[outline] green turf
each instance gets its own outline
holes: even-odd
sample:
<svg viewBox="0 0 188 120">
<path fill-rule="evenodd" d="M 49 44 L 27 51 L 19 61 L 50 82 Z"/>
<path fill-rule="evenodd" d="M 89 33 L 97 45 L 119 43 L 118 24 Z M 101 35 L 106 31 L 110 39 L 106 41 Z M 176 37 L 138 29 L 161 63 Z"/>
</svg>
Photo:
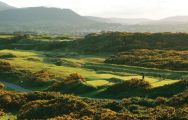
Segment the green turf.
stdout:
<svg viewBox="0 0 188 120">
<path fill-rule="evenodd" d="M 16 120 L 16 116 L 10 113 L 7 114 L 3 116 L 0 116 L 0 120 Z"/>
<path fill-rule="evenodd" d="M 16 58 L 8 59 L 7 59 L 11 64 L 13 66 L 17 69 L 20 70 L 29 70 L 33 72 L 39 71 L 39 70 L 43 69 L 47 69 L 58 77 L 64 78 L 65 77 L 71 73 L 75 73 L 76 72 L 82 75 L 87 81 L 87 83 L 97 87 L 97 86 L 110 85 L 114 83 L 109 82 L 108 79 L 112 78 L 116 78 L 124 80 L 129 80 L 133 78 L 142 78 L 141 74 L 143 71 L 146 75 L 145 79 L 151 83 L 153 87 L 163 86 L 163 85 L 167 84 L 171 84 L 178 81 L 183 76 L 187 76 L 188 72 L 186 71 L 179 71 L 165 70 L 150 68 L 139 67 L 120 65 L 107 64 L 103 63 L 103 62 L 105 58 L 97 56 L 77 55 L 73 57 L 63 57 L 63 53 L 59 52 L 60 53 L 47 52 L 43 51 L 43 52 L 32 51 L 10 50 L 1 50 L 0 53 L 8 53 L 12 54 L 16 56 Z M 80 64 L 81 65 L 77 67 L 66 65 L 58 66 L 48 61 L 51 57 L 52 58 L 57 55 L 58 53 L 60 57 L 61 58 L 69 62 L 74 63 Z M 164 80 L 161 80 L 159 77 L 162 73 Z M 50 57 L 45 54 L 51 55 Z"/>
</svg>

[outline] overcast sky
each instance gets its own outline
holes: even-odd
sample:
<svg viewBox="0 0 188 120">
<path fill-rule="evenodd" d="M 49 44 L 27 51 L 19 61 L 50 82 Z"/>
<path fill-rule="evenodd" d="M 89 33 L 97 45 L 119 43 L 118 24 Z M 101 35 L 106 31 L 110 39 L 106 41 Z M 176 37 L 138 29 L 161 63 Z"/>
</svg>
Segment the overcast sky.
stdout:
<svg viewBox="0 0 188 120">
<path fill-rule="evenodd" d="M 103 17 L 108 17 L 129 18 L 144 18 L 159 19 L 164 17 L 180 15 L 188 15 L 188 0 L 0 0 L 0 1 L 5 2 L 10 5 L 17 7 L 26 7 L 45 6 L 50 7 L 67 8 L 71 9 L 78 13 L 82 15 L 96 16 Z"/>
</svg>

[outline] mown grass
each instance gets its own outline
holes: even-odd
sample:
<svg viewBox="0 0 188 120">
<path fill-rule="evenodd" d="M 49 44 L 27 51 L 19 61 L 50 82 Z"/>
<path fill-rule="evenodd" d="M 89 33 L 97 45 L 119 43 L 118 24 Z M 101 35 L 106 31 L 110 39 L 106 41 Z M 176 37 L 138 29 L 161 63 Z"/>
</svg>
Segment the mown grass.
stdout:
<svg viewBox="0 0 188 120">
<path fill-rule="evenodd" d="M 52 58 L 56 55 L 62 53 L 44 52 L 46 51 L 40 52 L 35 51 L 7 50 L 2 50 L 1 49 L 0 54 L 5 53 L 7 53 L 12 54 L 16 56 L 16 58 L 14 58 L 6 60 L 6 61 L 10 62 L 12 66 L 18 70 L 28 70 L 32 72 L 36 72 L 43 69 L 48 69 L 48 71 L 54 74 L 58 78 L 63 78 L 67 76 L 71 73 L 78 73 L 82 75 L 87 81 L 87 83 L 97 87 L 98 86 L 110 85 L 114 84 L 110 82 L 107 80 L 111 78 L 116 78 L 124 80 L 129 80 L 133 78 L 139 78 L 143 77 L 139 74 L 144 72 L 146 76 L 145 75 L 145 80 L 150 82 L 154 88 L 155 87 L 162 86 L 166 84 L 171 84 L 178 81 L 182 76 L 183 75 L 184 76 L 188 75 L 188 72 L 184 71 L 176 71 L 164 70 L 139 67 L 120 65 L 105 64 L 103 62 L 105 58 L 94 56 L 80 55 L 72 57 L 59 57 L 67 61 L 77 63 L 81 65 L 80 67 L 76 67 L 63 65 L 64 66 L 58 66 L 48 61 L 48 59 Z M 162 74 L 164 76 L 165 80 L 161 80 L 159 76 Z M 51 55 L 50 57 L 45 55 L 47 53 Z M 35 59 L 33 62 L 31 59 L 30 61 L 31 58 Z M 39 61 L 35 61 L 36 59 Z"/>
<path fill-rule="evenodd" d="M 10 113 L 8 114 L 7 114 L 3 116 L 0 117 L 0 120 L 16 120 L 16 118 L 17 120 L 16 115 L 14 115 Z"/>
<path fill-rule="evenodd" d="M 4 38 L 2 39 L 7 38 L 12 38 L 14 36 L 12 35 L 0 35 L 0 38 Z"/>
</svg>

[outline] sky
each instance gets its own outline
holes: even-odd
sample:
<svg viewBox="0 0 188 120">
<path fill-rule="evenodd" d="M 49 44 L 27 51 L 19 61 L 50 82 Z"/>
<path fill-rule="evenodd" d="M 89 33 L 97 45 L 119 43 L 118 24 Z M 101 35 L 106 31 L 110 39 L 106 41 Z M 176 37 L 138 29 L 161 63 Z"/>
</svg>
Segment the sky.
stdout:
<svg viewBox="0 0 188 120">
<path fill-rule="evenodd" d="M 188 9 L 187 4 L 188 6 L 188 0 L 0 0 L 1 1 L 13 6 L 21 8 L 22 7 L 31 7 L 42 6 L 51 7 L 66 8 L 71 9 L 81 15 L 88 16 L 94 16 L 110 18 L 114 17 L 119 18 L 142 18 L 157 19 L 161 19 L 165 17 L 174 16 L 183 16 L 188 15 Z"/>
</svg>

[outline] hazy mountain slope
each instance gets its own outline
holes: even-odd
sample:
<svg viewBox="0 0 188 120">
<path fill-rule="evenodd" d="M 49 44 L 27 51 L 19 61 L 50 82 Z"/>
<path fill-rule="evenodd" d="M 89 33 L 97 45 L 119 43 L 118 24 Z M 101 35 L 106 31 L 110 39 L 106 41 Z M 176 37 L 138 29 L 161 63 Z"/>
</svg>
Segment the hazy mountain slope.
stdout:
<svg viewBox="0 0 188 120">
<path fill-rule="evenodd" d="M 153 20 L 142 18 L 105 18 L 97 17 L 89 16 L 85 16 L 88 18 L 92 20 L 94 20 L 100 22 L 113 23 L 117 23 L 125 25 L 128 25 L 141 24 L 148 22 L 151 22 Z"/>
<path fill-rule="evenodd" d="M 11 9 L 16 8 L 11 6 L 10 6 L 7 4 L 0 1 L 0 11 Z"/>
<path fill-rule="evenodd" d="M 40 7 L 35 7 L 31 8 L 24 8 L 11 10 L 1 11 L 0 14 L 0 23 L 15 24 L 21 25 L 28 24 L 52 24 L 69 25 L 83 25 L 95 23 L 94 21 L 87 19 L 77 14 L 71 10 L 67 9 L 50 8 Z"/>
<path fill-rule="evenodd" d="M 160 24 L 162 25 L 167 24 L 177 25 L 184 24 L 188 24 L 188 16 L 173 16 L 169 17 L 158 20 L 145 22 L 144 24 L 151 24 L 149 25 L 153 24 L 153 25 L 157 24 L 161 25 Z"/>
<path fill-rule="evenodd" d="M 71 10 L 67 9 L 50 8 L 42 7 L 35 7 L 31 8 L 22 8 L 11 10 L 0 11 L 0 23 L 1 29 L 0 27 L 0 32 L 6 32 L 25 31 L 44 32 L 58 33 L 67 32 L 77 32 L 90 31 L 86 28 L 92 29 L 91 25 L 98 24 L 98 22 L 88 19 L 79 15 Z M 101 25 L 100 28 L 98 29 L 101 29 Z"/>
<path fill-rule="evenodd" d="M 171 24 L 169 23 L 174 24 L 181 24 L 188 23 L 188 16 L 173 16 L 171 17 L 170 17 L 159 20 L 160 23 L 166 23 Z"/>
<path fill-rule="evenodd" d="M 148 25 L 163 24 L 174 24 L 172 25 L 179 24 L 183 24 L 188 23 L 188 16 L 173 16 L 157 20 L 153 20 L 144 18 L 105 18 L 97 17 L 89 16 L 85 16 L 89 19 L 94 20 L 100 22 L 113 23 L 117 23 L 125 25 L 138 25 L 136 24 L 143 25 Z"/>
<path fill-rule="evenodd" d="M 52 33 L 61 33 L 65 32 L 72 33 L 87 33 L 105 31 L 112 31 L 135 32 L 188 32 L 188 16 L 178 16 L 170 17 L 159 20 L 155 20 L 155 21 L 147 19 L 141 18 L 131 19 L 133 18 L 105 18 L 86 16 L 81 16 L 75 12 L 71 10 L 67 9 L 52 8 L 40 7 L 26 8 L 22 8 L 12 9 L 15 7 L 12 7 L 4 3 L 0 2 L 0 32 L 4 32 L 27 31 L 39 32 Z"/>
</svg>

